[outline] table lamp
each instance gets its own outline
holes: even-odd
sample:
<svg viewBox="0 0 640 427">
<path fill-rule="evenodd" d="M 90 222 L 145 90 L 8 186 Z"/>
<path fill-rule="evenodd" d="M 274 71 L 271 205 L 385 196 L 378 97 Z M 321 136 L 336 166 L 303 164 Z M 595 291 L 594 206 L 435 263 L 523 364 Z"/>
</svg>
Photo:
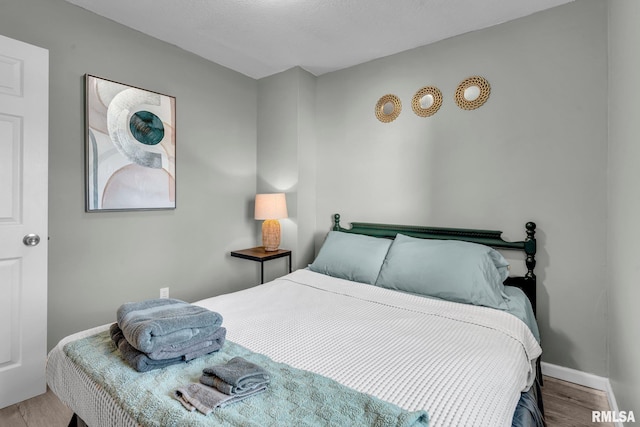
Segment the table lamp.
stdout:
<svg viewBox="0 0 640 427">
<path fill-rule="evenodd" d="M 264 220 L 262 227 L 262 241 L 265 251 L 277 251 L 280 244 L 281 230 L 279 219 L 288 217 L 285 195 L 284 193 L 273 193 L 271 194 L 257 194 L 255 200 L 255 220 Z"/>
</svg>

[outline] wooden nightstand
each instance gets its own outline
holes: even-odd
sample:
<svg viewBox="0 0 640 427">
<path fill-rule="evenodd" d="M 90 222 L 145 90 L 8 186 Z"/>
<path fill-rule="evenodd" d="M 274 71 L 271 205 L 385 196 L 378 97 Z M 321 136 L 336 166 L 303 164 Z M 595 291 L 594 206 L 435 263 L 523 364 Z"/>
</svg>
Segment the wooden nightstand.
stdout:
<svg viewBox="0 0 640 427">
<path fill-rule="evenodd" d="M 232 251 L 230 256 L 260 262 L 261 266 L 261 284 L 264 284 L 264 262 L 271 260 L 285 257 L 289 257 L 289 272 L 292 273 L 292 265 L 291 250 L 279 249 L 275 251 L 265 251 L 264 247 L 261 246 L 247 249 Z"/>
</svg>

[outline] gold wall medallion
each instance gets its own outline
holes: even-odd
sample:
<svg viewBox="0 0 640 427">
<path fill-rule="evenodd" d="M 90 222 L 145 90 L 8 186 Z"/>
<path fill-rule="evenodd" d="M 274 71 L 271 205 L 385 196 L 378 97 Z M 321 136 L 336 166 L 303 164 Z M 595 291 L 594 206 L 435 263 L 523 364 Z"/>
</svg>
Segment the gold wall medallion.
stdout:
<svg viewBox="0 0 640 427">
<path fill-rule="evenodd" d="M 488 100 L 491 90 L 489 82 L 485 78 L 478 76 L 472 76 L 462 81 L 457 87 L 455 95 L 455 102 L 461 109 L 470 110 L 476 109 L 483 105 Z"/>
<path fill-rule="evenodd" d="M 396 95 L 388 94 L 381 97 L 378 101 L 375 107 L 375 114 L 379 121 L 386 123 L 392 122 L 394 120 L 398 117 L 401 111 L 402 107 L 400 99 Z"/>
<path fill-rule="evenodd" d="M 427 117 L 431 116 L 437 112 L 441 106 L 443 100 L 441 91 L 437 87 L 431 86 L 426 86 L 416 92 L 412 100 L 412 108 L 415 114 L 421 117 Z"/>
</svg>

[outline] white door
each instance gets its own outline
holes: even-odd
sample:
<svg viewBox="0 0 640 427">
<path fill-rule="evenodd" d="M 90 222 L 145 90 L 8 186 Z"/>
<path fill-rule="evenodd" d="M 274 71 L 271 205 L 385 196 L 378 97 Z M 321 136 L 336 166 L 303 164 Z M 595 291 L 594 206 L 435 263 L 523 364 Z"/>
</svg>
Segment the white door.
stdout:
<svg viewBox="0 0 640 427">
<path fill-rule="evenodd" d="M 45 392 L 46 335 L 47 321 L 47 245 L 48 175 L 48 50 L 0 36 L 0 408 L 7 406 Z"/>
</svg>

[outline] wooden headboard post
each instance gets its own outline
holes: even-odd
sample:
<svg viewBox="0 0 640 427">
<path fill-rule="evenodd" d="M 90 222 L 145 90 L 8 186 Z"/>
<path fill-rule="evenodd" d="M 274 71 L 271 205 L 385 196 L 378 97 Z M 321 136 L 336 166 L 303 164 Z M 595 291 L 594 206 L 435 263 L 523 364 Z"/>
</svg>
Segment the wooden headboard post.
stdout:
<svg viewBox="0 0 640 427">
<path fill-rule="evenodd" d="M 537 250 L 535 234 L 536 226 L 535 222 L 527 222 L 525 226 L 526 230 L 526 237 L 524 241 L 509 242 L 501 239 L 502 231 L 469 229 L 447 228 L 368 223 L 352 222 L 350 229 L 344 228 L 340 225 L 340 215 L 335 213 L 333 230 L 343 232 L 368 235 L 375 237 L 381 237 L 393 239 L 399 233 L 413 237 L 428 239 L 457 240 L 481 244 L 498 249 L 518 250 L 523 251 L 526 255 L 525 261 L 527 272 L 524 276 L 511 276 L 506 279 L 505 285 L 518 287 L 526 294 L 531 303 L 534 313 L 536 313 L 536 277 L 534 270 L 536 264 L 535 255 Z"/>
<path fill-rule="evenodd" d="M 534 272 L 536 264 L 535 256 L 537 249 L 535 234 L 536 224 L 533 222 L 527 222 L 525 226 L 527 235 L 523 243 L 523 251 L 526 253 L 525 264 L 527 268 L 527 273 L 522 277 L 509 277 L 505 283 L 506 285 L 510 285 L 518 287 L 524 291 L 531 303 L 534 314 L 537 314 L 536 294 L 537 282 L 537 278 Z"/>
<path fill-rule="evenodd" d="M 340 216 L 339 214 L 335 214 L 334 217 L 334 223 L 333 230 L 336 231 L 341 231 L 340 220 Z"/>
<path fill-rule="evenodd" d="M 534 273 L 534 269 L 536 265 L 535 255 L 537 250 L 536 245 L 535 232 L 536 228 L 536 224 L 533 222 L 527 222 L 525 227 L 527 236 L 525 240 L 525 245 L 524 249 L 527 256 L 525 261 L 527 268 L 527 272 L 525 276 L 527 279 L 532 280 L 535 284 L 536 280 L 536 276 Z"/>
</svg>

